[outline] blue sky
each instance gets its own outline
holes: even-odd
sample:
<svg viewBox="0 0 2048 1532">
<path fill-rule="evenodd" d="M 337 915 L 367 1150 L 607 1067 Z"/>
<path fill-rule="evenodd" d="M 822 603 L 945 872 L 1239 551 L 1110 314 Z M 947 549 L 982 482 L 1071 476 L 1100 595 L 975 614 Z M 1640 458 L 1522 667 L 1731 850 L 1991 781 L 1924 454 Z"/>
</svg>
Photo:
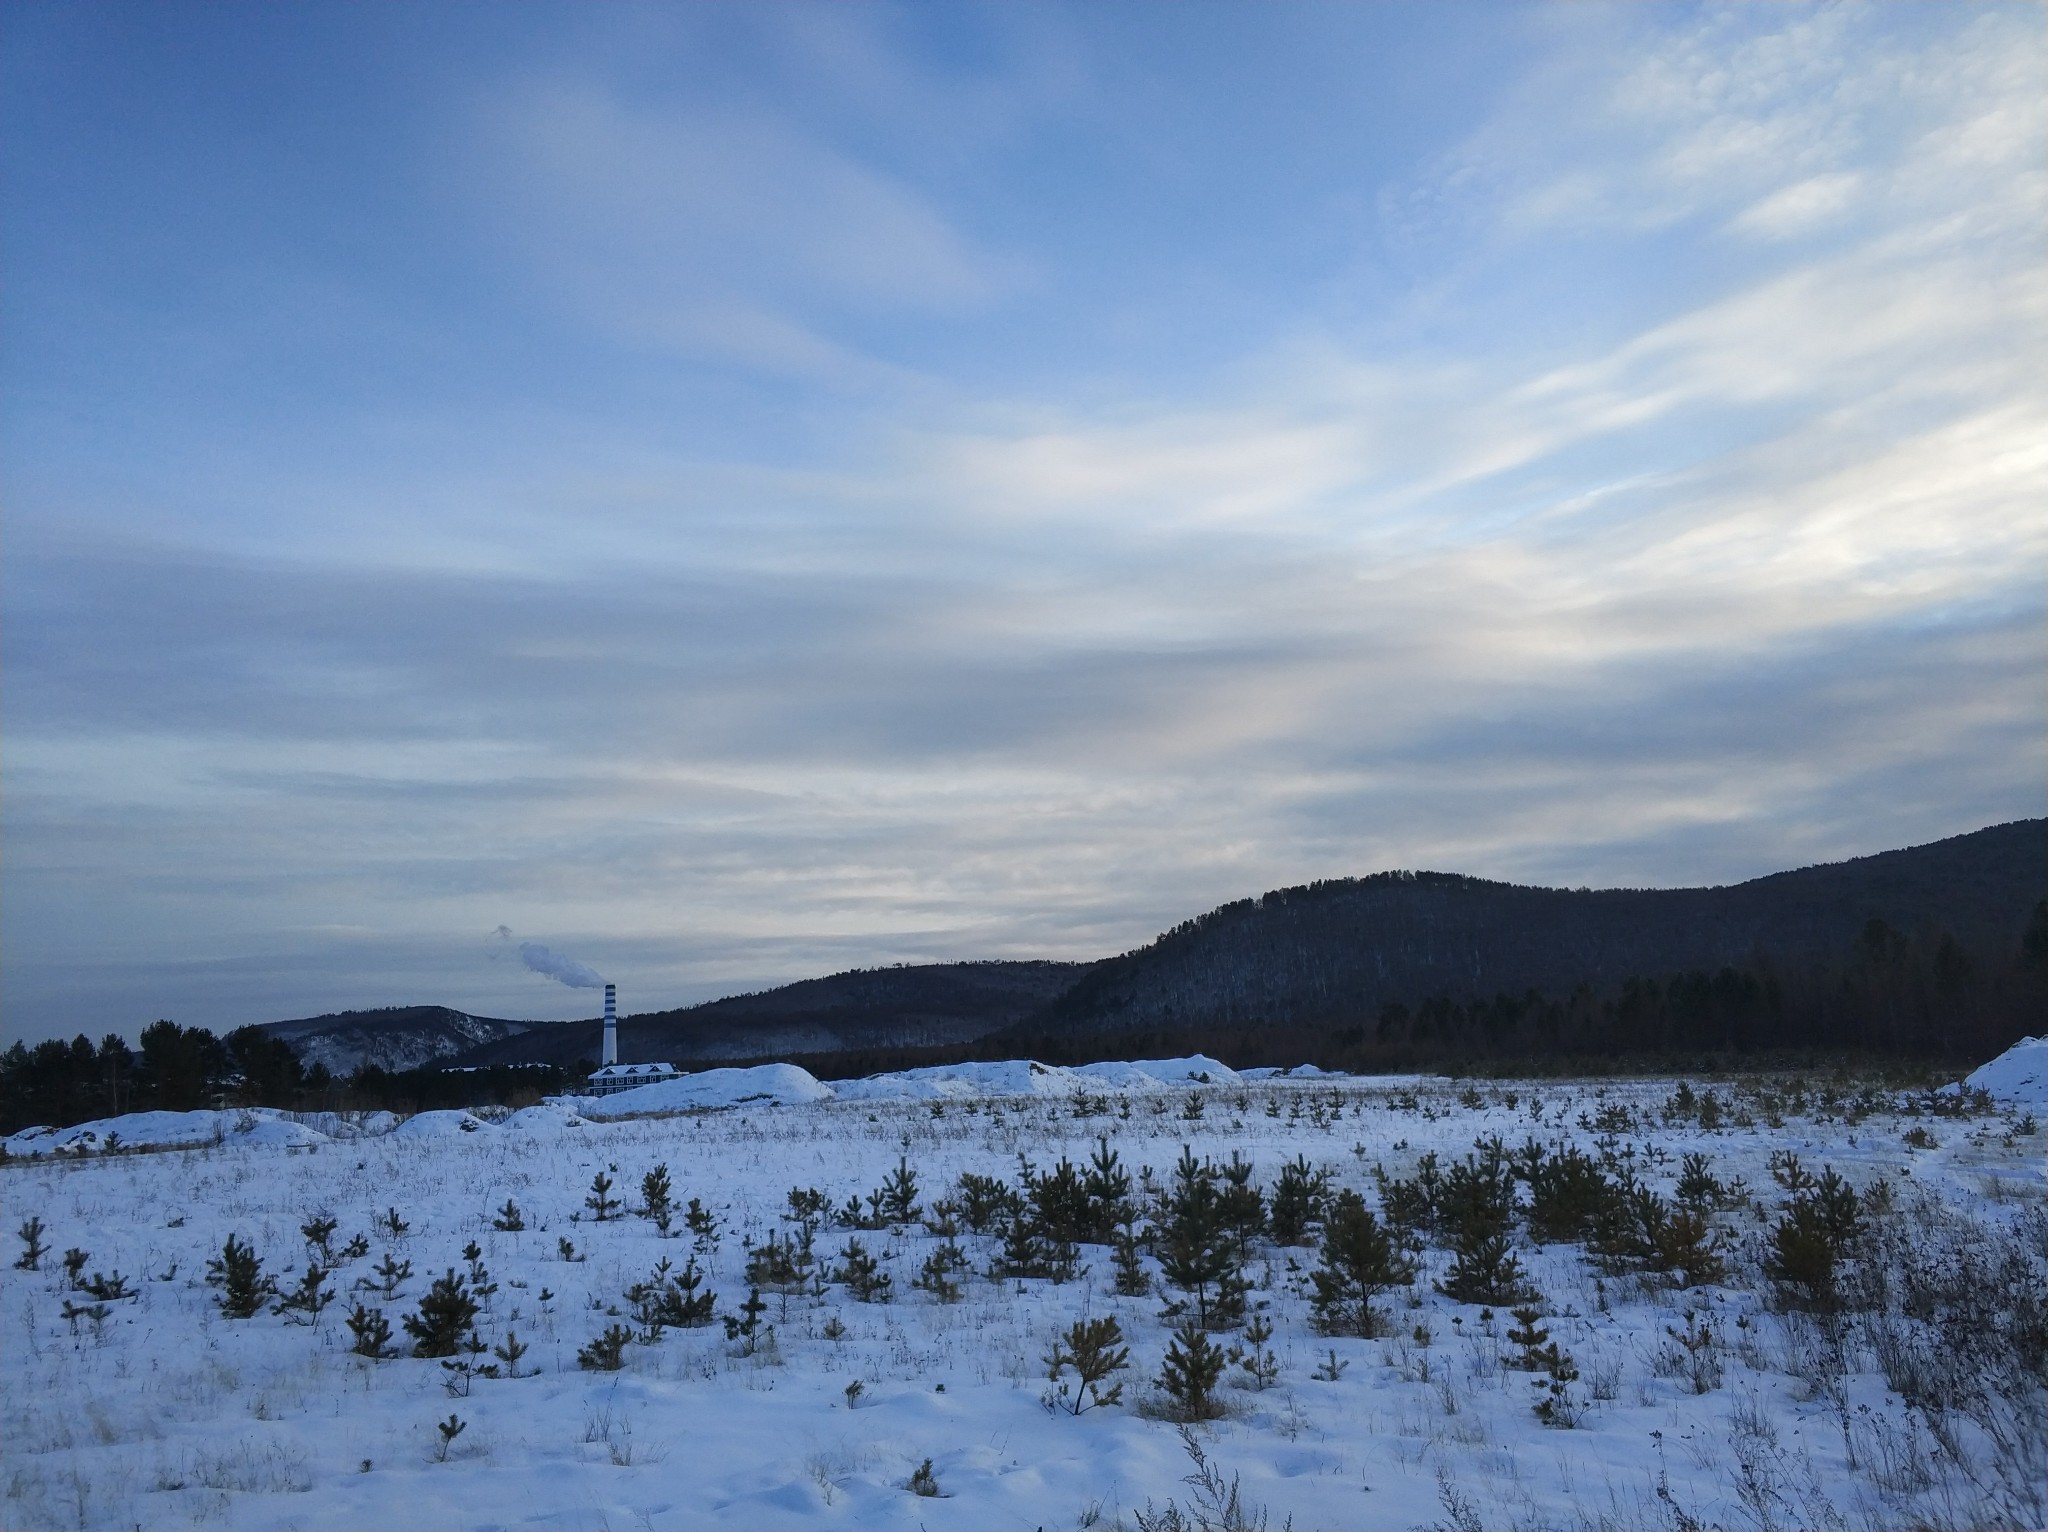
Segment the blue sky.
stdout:
<svg viewBox="0 0 2048 1532">
<path fill-rule="evenodd" d="M 1570 885 L 1719 883 L 2043 813 L 2048 163 L 2038 6 L 10 6 L 0 13 L 0 641 L 0 955 L 7 1036 L 136 1029 L 159 1015 L 217 1027 L 347 1007 L 431 1001 L 507 1016 L 589 1015 L 591 999 L 521 965 L 534 941 L 617 980 L 632 1011 L 859 964 L 1119 951 L 1212 904 L 1274 886 L 1401 865 Z"/>
</svg>

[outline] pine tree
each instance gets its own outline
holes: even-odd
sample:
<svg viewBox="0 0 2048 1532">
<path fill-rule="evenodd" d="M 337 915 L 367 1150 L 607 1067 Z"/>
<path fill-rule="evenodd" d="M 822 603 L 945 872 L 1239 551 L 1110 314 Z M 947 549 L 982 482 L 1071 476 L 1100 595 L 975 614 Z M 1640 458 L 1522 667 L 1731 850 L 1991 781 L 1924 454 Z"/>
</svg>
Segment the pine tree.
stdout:
<svg viewBox="0 0 2048 1532">
<path fill-rule="evenodd" d="M 1239 1365 L 1250 1377 L 1255 1390 L 1263 1391 L 1277 1380 L 1279 1369 L 1277 1356 L 1269 1344 L 1274 1332 L 1264 1313 L 1253 1314 L 1247 1325 L 1244 1334 L 1246 1344 L 1239 1358 Z"/>
<path fill-rule="evenodd" d="M 40 1260 L 48 1249 L 42 1242 L 42 1236 L 45 1231 L 41 1218 L 37 1215 L 24 1222 L 18 1230 L 18 1235 L 25 1247 L 23 1253 L 14 1264 L 17 1270 L 38 1271 Z"/>
<path fill-rule="evenodd" d="M 907 1225 L 918 1217 L 918 1182 L 915 1174 L 908 1165 L 906 1157 L 900 1155 L 897 1169 L 885 1179 L 875 1202 L 875 1215 L 877 1222 L 897 1226 Z"/>
<path fill-rule="evenodd" d="M 1325 1223 L 1321 1265 L 1311 1274 L 1315 1292 L 1313 1303 L 1319 1327 L 1327 1333 L 1371 1337 L 1382 1332 L 1385 1320 L 1373 1306 L 1373 1300 L 1384 1292 L 1414 1280 L 1415 1268 L 1354 1190 L 1345 1189 L 1334 1197 Z"/>
<path fill-rule="evenodd" d="M 1309 1226 L 1321 1217 L 1322 1207 L 1328 1193 L 1328 1173 L 1311 1166 L 1303 1156 L 1298 1155 L 1295 1160 L 1282 1165 L 1271 1196 L 1268 1223 L 1274 1241 L 1284 1246 L 1300 1246 L 1310 1243 Z"/>
<path fill-rule="evenodd" d="M 1110 1317 L 1094 1320 L 1077 1320 L 1063 1338 L 1056 1338 L 1046 1357 L 1048 1375 L 1057 1388 L 1053 1397 L 1058 1406 L 1077 1416 L 1090 1407 L 1114 1405 L 1121 1399 L 1122 1385 L 1102 1386 L 1113 1373 L 1128 1367 L 1129 1352 L 1116 1319 Z M 1061 1381 L 1063 1373 L 1070 1368 L 1076 1375 L 1077 1383 L 1070 1385 Z"/>
<path fill-rule="evenodd" d="M 632 1338 L 630 1330 L 615 1322 L 578 1352 L 578 1364 L 581 1369 L 595 1371 L 619 1371 L 623 1366 L 624 1347 Z"/>
<path fill-rule="evenodd" d="M 435 1280 L 421 1301 L 419 1311 L 403 1320 L 404 1330 L 414 1338 L 413 1355 L 420 1358 L 443 1358 L 455 1355 L 464 1335 L 472 1326 L 479 1309 L 467 1288 L 465 1279 L 451 1267 L 442 1278 Z"/>
<path fill-rule="evenodd" d="M 1115 1151 L 1111 1149 L 1106 1135 L 1101 1135 L 1082 1183 L 1087 1209 L 1088 1237 L 1091 1242 L 1101 1243 L 1109 1241 L 1115 1228 L 1131 1216 L 1130 1199 L 1131 1179 Z"/>
<path fill-rule="evenodd" d="M 230 1234 L 219 1259 L 209 1259 L 207 1283 L 222 1289 L 218 1302 L 224 1316 L 233 1319 L 253 1318 L 261 1309 L 266 1299 L 275 1293 L 274 1280 L 262 1274 L 262 1260 L 256 1256 L 251 1245 L 239 1241 L 238 1236 Z"/>
<path fill-rule="evenodd" d="M 1191 1321 L 1180 1325 L 1164 1358 L 1163 1371 L 1155 1381 L 1172 1402 L 1176 1418 L 1187 1422 L 1214 1419 L 1223 1413 L 1214 1395 L 1226 1361 L 1224 1350 L 1213 1343 L 1199 1325 Z"/>
<path fill-rule="evenodd" d="M 728 1339 L 742 1342 L 742 1355 L 753 1355 L 757 1348 L 761 1329 L 760 1319 L 767 1307 L 758 1288 L 750 1289 L 749 1299 L 740 1306 L 739 1316 L 727 1315 L 723 1319 Z"/>
<path fill-rule="evenodd" d="M 863 1303 L 885 1303 L 890 1301 L 891 1276 L 881 1270 L 878 1262 L 857 1239 L 850 1239 L 841 1254 L 841 1265 L 831 1279 L 844 1285 L 852 1296 Z"/>
<path fill-rule="evenodd" d="M 329 1274 L 327 1270 L 309 1260 L 298 1287 L 283 1296 L 273 1310 L 274 1314 L 284 1317 L 290 1322 L 310 1325 L 316 1323 L 319 1315 L 333 1300 L 334 1294 L 323 1287 Z"/>
<path fill-rule="evenodd" d="M 353 1338 L 351 1348 L 355 1354 L 374 1359 L 387 1359 L 396 1355 L 388 1346 L 392 1331 L 381 1310 L 371 1309 L 357 1302 L 353 1307 L 347 1321 L 347 1326 Z"/>
<path fill-rule="evenodd" d="M 522 1211 L 510 1197 L 493 1219 L 493 1227 L 500 1232 L 519 1232 L 526 1229 Z"/>
<path fill-rule="evenodd" d="M 708 1254 L 716 1249 L 719 1239 L 719 1232 L 715 1216 L 705 1209 L 698 1198 L 692 1197 L 689 1201 L 685 1214 L 685 1224 L 692 1236 L 695 1250 L 700 1254 Z"/>
<path fill-rule="evenodd" d="M 622 1199 L 611 1197 L 614 1184 L 606 1172 L 597 1172 L 594 1177 L 590 1193 L 586 1198 L 585 1204 L 592 1212 L 595 1221 L 602 1222 L 616 1218 L 623 1205 Z"/>
<path fill-rule="evenodd" d="M 663 1238 L 669 1235 L 674 1213 L 668 1168 L 664 1162 L 657 1165 L 643 1176 L 642 1185 L 643 1215 L 655 1224 Z"/>
</svg>

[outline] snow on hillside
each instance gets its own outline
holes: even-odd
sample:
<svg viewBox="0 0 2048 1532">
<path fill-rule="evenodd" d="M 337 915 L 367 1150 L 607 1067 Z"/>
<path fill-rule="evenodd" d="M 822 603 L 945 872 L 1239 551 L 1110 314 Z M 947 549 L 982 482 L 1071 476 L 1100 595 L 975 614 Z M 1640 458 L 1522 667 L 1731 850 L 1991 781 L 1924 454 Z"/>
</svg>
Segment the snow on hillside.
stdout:
<svg viewBox="0 0 2048 1532">
<path fill-rule="evenodd" d="M 1150 1294 L 1120 1293 L 1113 1250 L 1085 1243 L 1071 1280 L 986 1276 L 1006 1252 L 1002 1233 L 933 1232 L 934 1205 L 968 1172 L 1009 1181 L 1109 1149 L 1143 1189 L 1169 1186 L 1183 1151 L 1243 1165 L 1266 1194 L 1297 1159 L 1383 1208 L 1376 1166 L 1399 1178 L 1459 1163 L 1479 1144 L 1573 1146 L 1673 1207 L 1688 1154 L 1723 1188 L 1703 1202 L 1729 1269 L 1688 1290 L 1650 1271 L 1611 1272 L 1574 1241 L 1536 1243 L 1519 1215 L 1513 1245 L 1566 1368 L 1564 1426 L 1536 1415 L 1557 1374 L 1521 1369 L 1507 1304 L 1458 1303 L 1438 1289 L 1454 1271 L 1443 1233 L 1422 1233 L 1419 1278 L 1378 1298 L 1390 1323 L 1377 1339 L 1319 1331 L 1312 1306 L 1318 1249 L 1248 1234 L 1240 1254 L 1269 1342 L 1225 1329 L 1224 1414 L 1187 1437 L 1273 1528 L 1556 1527 L 2040 1525 L 2047 1412 L 2038 1362 L 1983 1335 L 2015 1283 L 2042 1295 L 2043 1153 L 2036 1126 L 1956 1098 L 1833 1084 L 1705 1084 L 1237 1078 L 1210 1059 L 1070 1072 L 999 1064 L 827 1086 L 790 1067 L 700 1074 L 696 1101 L 613 1117 L 626 1096 L 370 1121 L 224 1112 L 13 1139 L 0 1174 L 10 1225 L 37 1225 L 37 1269 L 0 1269 L 0 1524 L 11 1529 L 198 1526 L 249 1532 L 367 1528 L 1130 1528 L 1171 1501 L 1193 1515 L 1192 1460 L 1155 1381 L 1172 1338 L 1158 1254 L 1138 1256 Z M 1954 1331 L 1892 1309 L 1877 1323 L 1852 1306 L 1839 1326 L 1787 1306 L 1761 1267 L 1767 1234 L 1800 1178 L 1784 1156 L 1839 1172 L 1888 1236 L 1869 1260 L 1951 1262 L 1970 1309 Z M 920 1217 L 867 1230 L 824 1219 L 814 1281 L 768 1292 L 752 1344 L 722 1323 L 744 1317 L 750 1255 L 795 1232 L 788 1193 L 815 1186 L 835 1208 L 878 1189 L 902 1162 L 915 1173 Z M 459 1377 L 434 1358 L 353 1354 L 350 1309 L 381 1311 L 401 1352 L 431 1282 L 447 1273 L 482 1295 L 474 1327 L 498 1376 Z M 1130 1352 L 1121 1401 L 1076 1417 L 1048 1405 L 1047 1348 L 1081 1317 L 1116 1319 Z M 322 1217 L 335 1267 L 325 1312 L 228 1318 L 206 1270 L 231 1235 L 250 1243 L 283 1295 L 302 1284 Z M 650 1332 L 627 1293 L 663 1263 L 701 1270 L 718 1319 Z M 656 1164 L 716 1222 L 715 1234 L 634 1215 Z M 857 1239 L 892 1279 L 887 1302 L 861 1302 L 837 1272 Z M 967 1253 L 956 1302 L 915 1282 L 949 1242 Z M 614 1325 L 630 1329 L 617 1371 L 586 1371 L 578 1356 Z M 939 1494 L 923 1499 L 905 1487 L 928 1458 Z"/>
<path fill-rule="evenodd" d="M 2048 1108 L 2048 1037 L 2022 1039 L 1997 1058 L 1977 1068 L 1963 1082 L 1967 1087 L 1988 1091 L 1994 1098 Z"/>
</svg>

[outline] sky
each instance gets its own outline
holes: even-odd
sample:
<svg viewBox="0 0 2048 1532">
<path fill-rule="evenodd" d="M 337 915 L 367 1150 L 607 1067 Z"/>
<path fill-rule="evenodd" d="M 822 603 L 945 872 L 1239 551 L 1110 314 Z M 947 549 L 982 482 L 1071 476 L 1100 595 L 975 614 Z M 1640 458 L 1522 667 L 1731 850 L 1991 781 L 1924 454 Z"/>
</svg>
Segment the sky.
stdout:
<svg viewBox="0 0 2048 1532">
<path fill-rule="evenodd" d="M 1565 886 L 1717 884 L 2043 814 L 2048 578 L 2048 12 L 2033 4 L 1743 5 L 258 5 L 14 3 L 0 9 L 0 1022 L 8 1039 L 259 1021 L 410 1002 L 539 1019 L 595 1014 L 586 978 L 614 979 L 629 1013 L 852 967 L 971 958 L 1106 956 L 1223 901 L 1317 879 L 1417 867 Z"/>
</svg>

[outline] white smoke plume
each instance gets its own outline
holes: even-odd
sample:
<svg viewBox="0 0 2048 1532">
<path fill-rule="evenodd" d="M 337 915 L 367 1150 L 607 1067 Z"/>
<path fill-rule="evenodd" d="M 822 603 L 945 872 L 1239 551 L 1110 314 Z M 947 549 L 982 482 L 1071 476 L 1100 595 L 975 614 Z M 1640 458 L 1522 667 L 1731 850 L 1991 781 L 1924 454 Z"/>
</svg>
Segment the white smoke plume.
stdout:
<svg viewBox="0 0 2048 1532">
<path fill-rule="evenodd" d="M 547 946 L 536 942 L 520 942 L 516 948 L 525 968 L 573 988 L 600 988 L 604 982 L 601 975 L 587 965 L 573 959 L 553 953 Z M 510 943 L 512 935 L 510 928 L 500 925 L 493 934 L 501 943 Z"/>
</svg>

